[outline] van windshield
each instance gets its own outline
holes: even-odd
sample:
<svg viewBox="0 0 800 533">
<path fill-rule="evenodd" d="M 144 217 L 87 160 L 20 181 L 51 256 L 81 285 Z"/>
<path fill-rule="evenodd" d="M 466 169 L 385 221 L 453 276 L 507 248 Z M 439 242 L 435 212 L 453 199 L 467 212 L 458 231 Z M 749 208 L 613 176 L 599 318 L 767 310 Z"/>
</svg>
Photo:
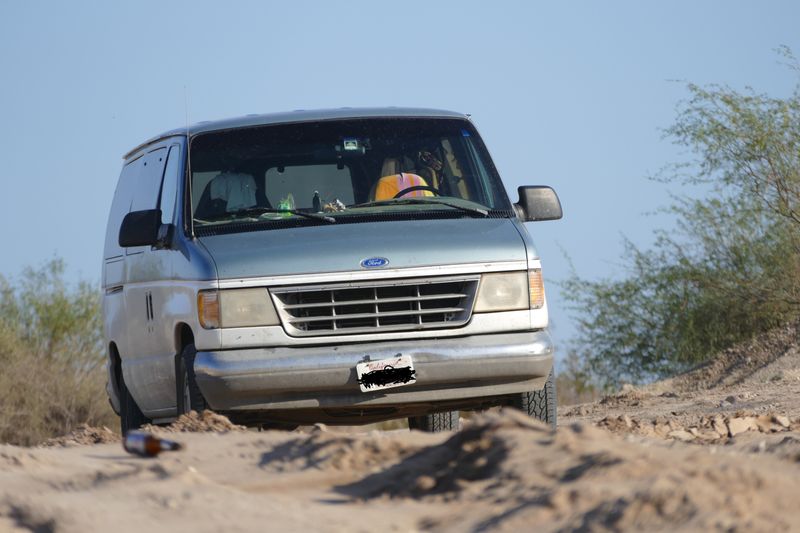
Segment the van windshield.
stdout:
<svg viewBox="0 0 800 533">
<path fill-rule="evenodd" d="M 310 224 L 351 223 L 409 218 L 466 217 L 478 216 L 513 217 L 512 207 L 486 151 L 471 123 L 460 119 L 423 119 L 391 118 L 326 121 L 252 127 L 200 134 L 191 141 L 191 203 L 195 230 L 240 231 L 250 224 L 265 225 L 264 229 Z"/>
</svg>

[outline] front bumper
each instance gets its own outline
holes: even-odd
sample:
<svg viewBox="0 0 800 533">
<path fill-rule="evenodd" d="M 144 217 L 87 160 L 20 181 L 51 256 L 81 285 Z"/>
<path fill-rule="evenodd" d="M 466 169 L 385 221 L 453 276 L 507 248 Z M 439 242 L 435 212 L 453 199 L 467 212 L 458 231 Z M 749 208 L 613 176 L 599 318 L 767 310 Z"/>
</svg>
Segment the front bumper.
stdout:
<svg viewBox="0 0 800 533">
<path fill-rule="evenodd" d="M 198 386 L 211 407 L 219 411 L 248 411 L 365 408 L 423 403 L 447 402 L 517 393 L 542 388 L 551 370 L 553 362 L 553 344 L 547 329 L 527 332 L 478 335 L 465 337 L 366 343 L 331 346 L 284 347 L 197 352 L 194 367 Z M 370 392 L 361 392 L 357 380 L 355 368 L 359 362 L 389 358 L 398 354 L 407 355 L 413 359 L 417 382 L 406 386 Z"/>
</svg>

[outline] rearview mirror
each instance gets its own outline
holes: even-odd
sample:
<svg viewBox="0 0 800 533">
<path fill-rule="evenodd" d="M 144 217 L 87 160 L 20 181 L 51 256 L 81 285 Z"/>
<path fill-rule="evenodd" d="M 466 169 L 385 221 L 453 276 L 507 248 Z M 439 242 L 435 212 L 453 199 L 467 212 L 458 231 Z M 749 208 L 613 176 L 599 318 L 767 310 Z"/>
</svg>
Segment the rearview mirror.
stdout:
<svg viewBox="0 0 800 533">
<path fill-rule="evenodd" d="M 157 209 L 147 210 L 131 212 L 126 215 L 123 220 L 120 229 L 118 241 L 121 247 L 128 247 L 154 245 L 158 243 L 159 231 L 161 224 L 161 210 Z"/>
<path fill-rule="evenodd" d="M 561 205 L 558 197 L 554 190 L 548 186 L 522 186 L 518 188 L 519 200 L 514 206 L 518 216 L 523 222 L 533 221 L 556 220 L 562 218 L 563 214 Z"/>
</svg>

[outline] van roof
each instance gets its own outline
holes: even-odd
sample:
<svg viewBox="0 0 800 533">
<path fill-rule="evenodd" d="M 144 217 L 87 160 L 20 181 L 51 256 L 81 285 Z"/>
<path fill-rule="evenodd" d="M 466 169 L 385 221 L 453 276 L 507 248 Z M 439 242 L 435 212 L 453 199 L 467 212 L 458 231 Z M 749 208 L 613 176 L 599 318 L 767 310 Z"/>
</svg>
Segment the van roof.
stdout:
<svg viewBox="0 0 800 533">
<path fill-rule="evenodd" d="M 127 159 L 143 148 L 162 139 L 178 135 L 183 136 L 222 130 L 263 125 L 345 119 L 389 117 L 448 118 L 469 118 L 465 114 L 444 110 L 421 108 L 387 107 L 361 108 L 342 107 L 337 109 L 303 110 L 264 114 L 249 114 L 244 116 L 213 121 L 205 121 L 184 127 L 167 131 L 148 140 L 126 153 L 122 159 Z"/>
</svg>

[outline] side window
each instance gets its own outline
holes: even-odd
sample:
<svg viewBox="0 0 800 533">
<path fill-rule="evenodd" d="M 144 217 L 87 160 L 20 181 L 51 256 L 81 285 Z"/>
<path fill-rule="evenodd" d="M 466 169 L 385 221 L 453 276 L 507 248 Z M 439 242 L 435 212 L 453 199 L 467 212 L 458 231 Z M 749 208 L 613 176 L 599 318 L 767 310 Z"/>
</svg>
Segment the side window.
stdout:
<svg viewBox="0 0 800 533">
<path fill-rule="evenodd" d="M 136 161 L 139 169 L 134 185 L 133 197 L 129 211 L 137 211 L 155 209 L 158 204 L 158 196 L 166 160 L 167 152 L 166 148 L 159 148 L 148 153 L 143 157 Z M 150 247 L 142 246 L 140 247 L 127 247 L 124 253 L 128 256 L 143 252 Z"/>
<path fill-rule="evenodd" d="M 123 219 L 129 212 L 142 160 L 138 159 L 126 164 L 123 168 L 119 178 L 112 203 L 107 226 L 105 245 L 104 259 L 109 259 L 120 256 L 124 253 L 118 243 L 118 239 L 120 227 Z"/>
<path fill-rule="evenodd" d="M 136 183 L 135 190 L 131 207 L 131 211 L 137 211 L 157 208 L 158 197 L 165 164 L 166 164 L 167 152 L 166 148 L 160 148 L 147 153 L 144 157 L 140 159 L 141 169 Z"/>
<path fill-rule="evenodd" d="M 161 188 L 160 198 L 160 202 L 159 206 L 162 212 L 162 224 L 168 224 L 173 223 L 176 206 L 176 200 L 180 183 L 181 159 L 181 147 L 178 145 L 172 145 L 169 150 L 166 167 Z"/>
</svg>

